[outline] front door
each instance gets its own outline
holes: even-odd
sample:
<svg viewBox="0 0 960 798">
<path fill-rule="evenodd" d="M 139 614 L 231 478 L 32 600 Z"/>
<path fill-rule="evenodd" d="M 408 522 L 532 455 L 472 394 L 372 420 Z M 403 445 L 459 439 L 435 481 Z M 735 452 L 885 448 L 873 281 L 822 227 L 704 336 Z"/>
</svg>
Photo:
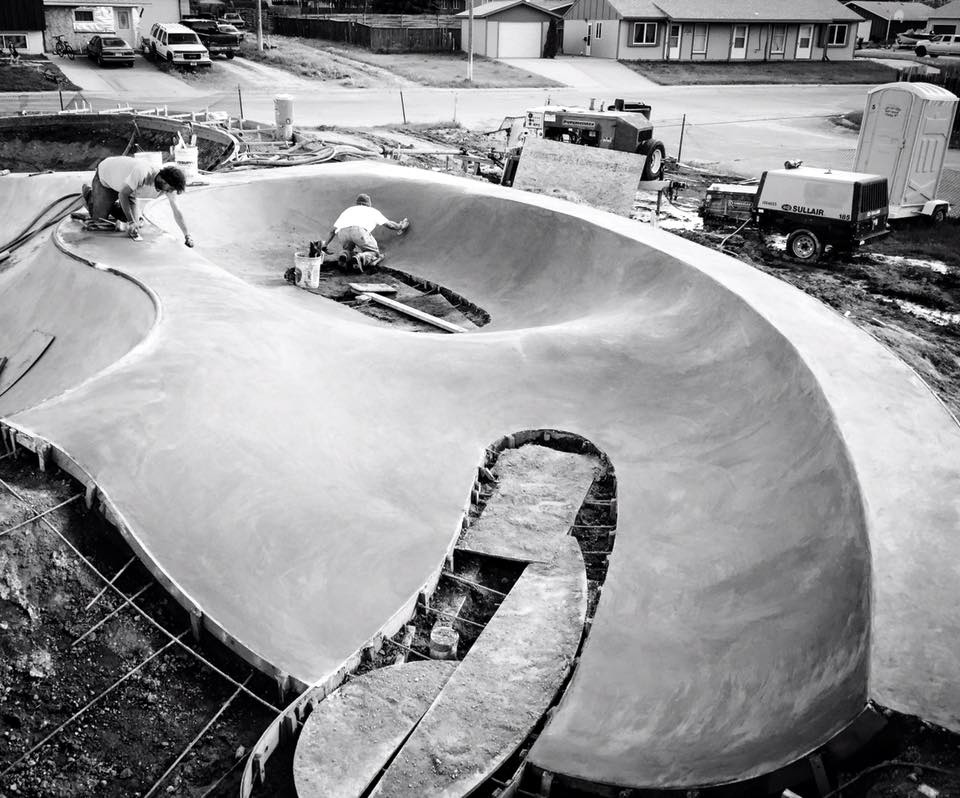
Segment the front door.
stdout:
<svg viewBox="0 0 960 798">
<path fill-rule="evenodd" d="M 114 18 L 117 35 L 122 38 L 133 47 L 136 47 L 135 36 L 133 27 L 132 10 L 129 8 L 114 8 Z"/>
<path fill-rule="evenodd" d="M 671 23 L 669 27 L 667 56 L 668 60 L 680 60 L 681 50 L 682 25 L 678 23 Z"/>
<path fill-rule="evenodd" d="M 746 57 L 747 49 L 748 25 L 734 25 L 733 30 L 731 52 L 730 56 L 731 60 L 744 60 Z"/>
<path fill-rule="evenodd" d="M 813 37 L 813 25 L 808 24 L 799 26 L 796 54 L 796 60 L 806 60 L 810 59 L 812 55 Z"/>
<path fill-rule="evenodd" d="M 583 53 L 586 57 L 591 55 L 591 45 L 592 39 L 593 27 L 592 23 L 588 22 L 586 30 L 586 34 L 584 38 L 584 49 Z"/>
</svg>

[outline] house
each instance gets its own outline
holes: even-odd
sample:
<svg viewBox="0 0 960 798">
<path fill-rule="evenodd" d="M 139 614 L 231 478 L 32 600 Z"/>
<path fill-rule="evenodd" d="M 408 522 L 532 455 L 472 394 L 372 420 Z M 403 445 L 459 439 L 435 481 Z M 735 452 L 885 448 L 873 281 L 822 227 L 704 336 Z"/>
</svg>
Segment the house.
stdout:
<svg viewBox="0 0 960 798">
<path fill-rule="evenodd" d="M 146 34 L 155 22 L 173 22 L 189 14 L 189 0 L 97 0 L 96 4 L 83 4 L 73 0 L 43 0 L 46 19 L 46 50 L 52 51 L 56 43 L 56 36 L 61 35 L 76 48 L 84 46 L 95 33 L 114 32 L 136 47 L 141 36 Z"/>
<path fill-rule="evenodd" d="M 928 30 L 933 33 L 938 34 L 956 34 L 960 33 L 960 0 L 954 0 L 945 5 L 933 10 L 928 21 Z"/>
<path fill-rule="evenodd" d="M 551 20 L 557 25 L 562 19 L 560 15 L 528 0 L 495 0 L 473 8 L 473 53 L 492 58 L 538 58 L 542 56 Z M 470 46 L 468 37 L 469 25 L 469 11 L 454 15 L 461 20 L 461 49 L 467 51 Z"/>
<path fill-rule="evenodd" d="M 857 39 L 874 42 L 890 42 L 900 33 L 908 30 L 925 29 L 933 9 L 922 2 L 886 2 L 879 0 L 851 0 L 844 4 L 865 19 L 858 25 Z"/>
<path fill-rule="evenodd" d="M 44 9 L 42 0 L 4 0 L 0 5 L 0 47 L 4 54 L 9 53 L 11 47 L 24 54 L 39 54 L 43 52 Z"/>
<path fill-rule="evenodd" d="M 565 16 L 563 48 L 564 53 L 625 60 L 747 61 L 798 60 L 852 60 L 855 46 L 855 30 L 862 17 L 835 0 L 576 0 Z"/>
</svg>

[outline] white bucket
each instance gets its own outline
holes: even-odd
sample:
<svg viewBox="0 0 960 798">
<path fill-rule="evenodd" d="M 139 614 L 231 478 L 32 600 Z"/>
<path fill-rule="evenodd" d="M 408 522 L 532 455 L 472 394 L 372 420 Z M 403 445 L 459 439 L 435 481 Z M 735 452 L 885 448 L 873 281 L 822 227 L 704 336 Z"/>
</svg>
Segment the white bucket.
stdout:
<svg viewBox="0 0 960 798">
<path fill-rule="evenodd" d="M 163 156 L 162 152 L 147 152 L 137 152 L 134 154 L 134 158 L 147 161 L 151 168 L 159 169 L 163 167 Z"/>
<path fill-rule="evenodd" d="M 300 277 L 297 286 L 315 289 L 319 287 L 319 279 L 322 268 L 323 261 L 323 257 L 310 257 L 301 253 L 297 252 L 294 256 L 295 267 L 300 271 Z"/>
<path fill-rule="evenodd" d="M 278 139 L 287 140 L 292 139 L 293 135 L 293 96 L 284 94 L 276 97 L 274 101 L 275 105 L 275 121 Z"/>
<path fill-rule="evenodd" d="M 188 183 L 197 179 L 199 175 L 198 164 L 198 146 L 178 145 L 174 149 L 174 159 L 176 164 L 184 173 Z"/>
</svg>

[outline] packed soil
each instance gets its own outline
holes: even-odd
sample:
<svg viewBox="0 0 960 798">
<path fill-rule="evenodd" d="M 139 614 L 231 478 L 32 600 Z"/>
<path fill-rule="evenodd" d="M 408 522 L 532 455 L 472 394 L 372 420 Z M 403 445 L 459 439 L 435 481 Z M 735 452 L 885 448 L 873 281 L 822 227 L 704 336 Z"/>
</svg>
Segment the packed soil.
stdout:
<svg viewBox="0 0 960 798">
<path fill-rule="evenodd" d="M 622 61 L 621 63 L 657 83 L 664 85 L 703 85 L 770 84 L 794 85 L 799 84 L 880 84 L 898 80 L 898 71 L 886 65 L 864 59 L 844 63 L 842 68 L 830 61 L 800 61 L 735 63 L 727 62 L 668 62 Z"/>
</svg>

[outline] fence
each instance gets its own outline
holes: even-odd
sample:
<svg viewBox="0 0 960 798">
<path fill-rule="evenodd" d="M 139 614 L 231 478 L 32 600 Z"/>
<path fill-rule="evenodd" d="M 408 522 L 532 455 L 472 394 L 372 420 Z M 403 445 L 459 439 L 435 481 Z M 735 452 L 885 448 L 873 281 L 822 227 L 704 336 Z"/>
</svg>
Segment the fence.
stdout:
<svg viewBox="0 0 960 798">
<path fill-rule="evenodd" d="M 901 79 L 910 82 L 925 82 L 940 86 L 950 91 L 956 95 L 960 96 L 960 66 L 953 65 L 947 66 L 938 65 L 939 73 L 926 74 L 925 69 L 919 65 L 914 68 L 909 68 L 901 71 Z M 950 148 L 960 148 L 960 112 L 955 118 L 950 143 Z"/>
<path fill-rule="evenodd" d="M 353 44 L 378 52 L 445 52 L 460 50 L 461 32 L 458 21 L 455 27 L 447 27 L 444 17 L 418 17 L 391 15 L 385 19 L 374 19 L 368 14 L 366 22 L 357 21 L 360 15 L 350 15 L 346 17 L 328 18 L 300 17 L 273 17 L 273 32 L 279 34 L 322 39 Z M 395 20 L 395 24 L 383 24 Z"/>
</svg>

